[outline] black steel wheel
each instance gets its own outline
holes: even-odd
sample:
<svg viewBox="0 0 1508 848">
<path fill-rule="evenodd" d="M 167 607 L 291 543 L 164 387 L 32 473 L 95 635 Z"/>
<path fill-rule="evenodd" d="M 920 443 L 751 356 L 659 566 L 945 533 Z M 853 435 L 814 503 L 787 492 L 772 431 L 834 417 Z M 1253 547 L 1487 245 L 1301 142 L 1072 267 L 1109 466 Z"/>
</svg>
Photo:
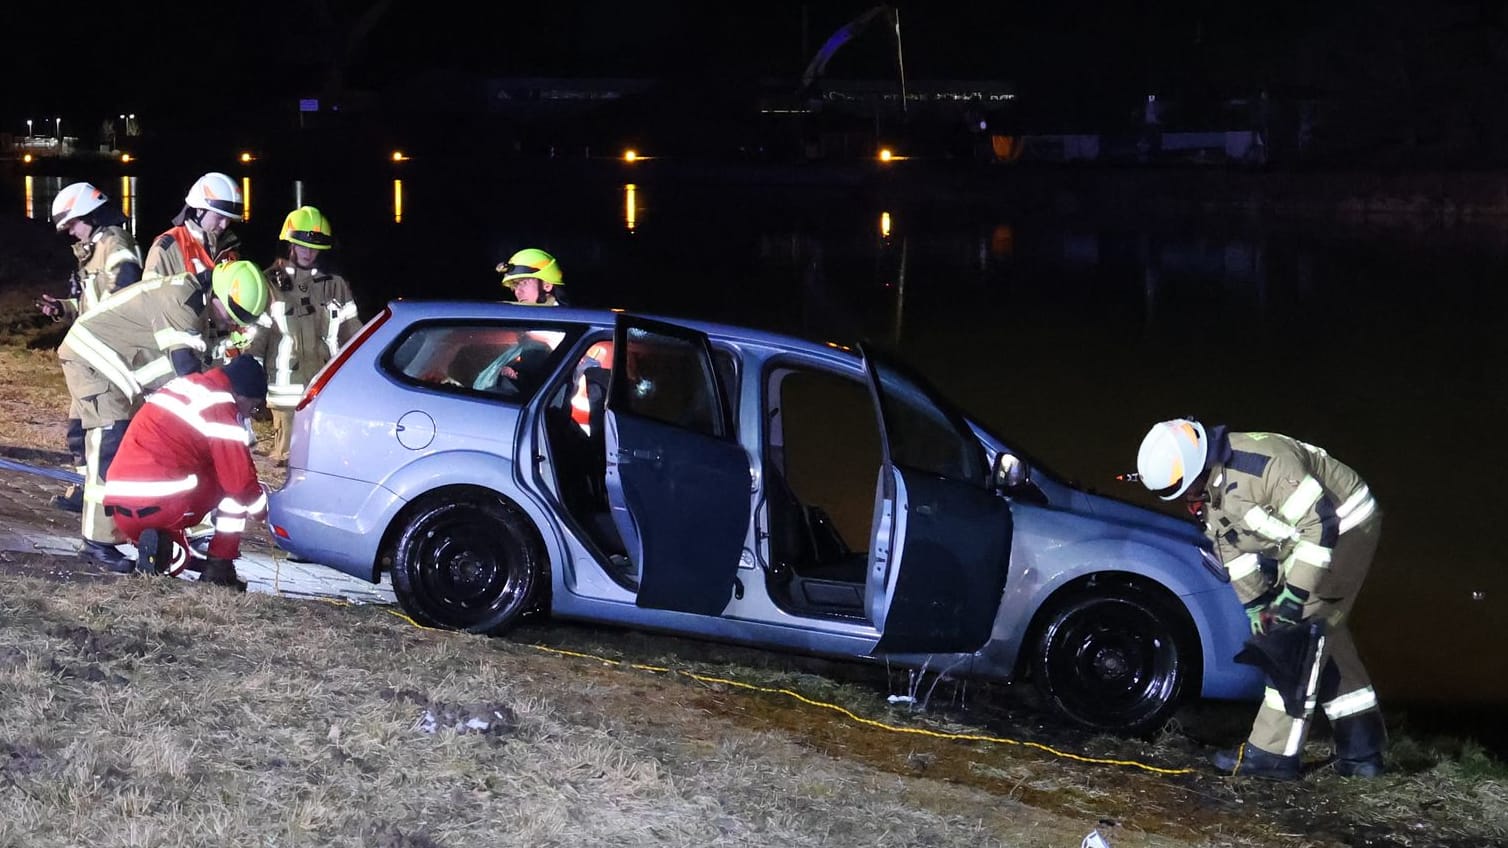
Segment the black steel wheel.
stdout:
<svg viewBox="0 0 1508 848">
<path fill-rule="evenodd" d="M 418 503 L 408 515 L 394 546 L 392 573 L 394 590 L 401 607 L 421 625 L 481 633 L 498 633 L 516 622 L 532 605 L 544 572 L 544 555 L 531 521 L 517 508 L 494 495 L 471 493 L 457 496 L 434 495 Z"/>
<path fill-rule="evenodd" d="M 1188 632 L 1185 614 L 1167 602 L 1135 587 L 1120 587 L 1076 596 L 1055 607 L 1041 627 L 1031 655 L 1031 677 L 1050 708 L 1069 721 L 1094 730 L 1134 735 L 1159 729 L 1177 707 L 1182 691 L 1197 669 L 1198 658 Z"/>
</svg>

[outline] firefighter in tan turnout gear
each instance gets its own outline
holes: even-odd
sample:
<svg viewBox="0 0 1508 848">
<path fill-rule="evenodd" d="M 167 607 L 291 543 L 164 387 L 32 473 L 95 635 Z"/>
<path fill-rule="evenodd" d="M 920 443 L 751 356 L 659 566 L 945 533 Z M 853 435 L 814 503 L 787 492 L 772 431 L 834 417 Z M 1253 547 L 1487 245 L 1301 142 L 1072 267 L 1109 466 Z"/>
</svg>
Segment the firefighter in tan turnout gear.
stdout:
<svg viewBox="0 0 1508 848">
<path fill-rule="evenodd" d="M 133 562 L 115 547 L 123 540 L 103 506 L 103 481 L 129 421 L 147 394 L 176 376 L 202 371 L 206 326 L 227 330 L 253 324 L 268 306 L 269 294 L 260 270 L 250 262 L 240 261 L 215 266 L 208 291 L 191 275 L 149 278 L 115 293 L 74 323 L 57 350 L 72 401 L 70 416 L 82 420 L 86 463 L 81 554 L 124 574 L 132 570 Z"/>
<path fill-rule="evenodd" d="M 1323 710 L 1334 735 L 1337 774 L 1370 778 L 1382 774 L 1386 735 L 1378 701 L 1348 628 L 1349 613 L 1369 569 L 1380 536 L 1381 510 L 1358 473 L 1320 448 L 1276 433 L 1232 432 L 1187 418 L 1159 422 L 1145 436 L 1137 456 L 1140 481 L 1165 501 L 1182 497 L 1201 515 L 1214 550 L 1229 572 L 1232 587 L 1250 617 L 1254 642 L 1301 623 L 1322 636 L 1301 641 L 1300 666 L 1316 671 L 1298 678 L 1304 697 L 1287 706 L 1270 669 L 1265 696 L 1246 743 L 1234 750 L 1214 754 L 1215 767 L 1230 774 L 1290 780 L 1299 777 L 1304 745 L 1316 705 Z"/>
<path fill-rule="evenodd" d="M 308 382 L 361 327 L 350 285 L 343 277 L 328 272 L 318 264 L 334 244 L 330 221 L 314 206 L 301 206 L 286 217 L 279 238 L 288 243 L 287 254 L 266 271 L 273 300 L 246 352 L 263 361 L 268 381 L 267 405 L 273 417 L 274 437 L 268 458 L 279 462 L 288 460 L 293 412 Z"/>
<path fill-rule="evenodd" d="M 235 261 L 238 238 L 227 228 L 230 223 L 244 220 L 243 196 L 239 186 L 230 176 L 217 172 L 210 172 L 197 179 L 186 194 L 183 208 L 173 220 L 174 226 L 156 237 L 147 252 L 144 266 L 146 273 L 165 277 L 185 273 L 197 275 L 207 272 L 221 261 Z"/>
<path fill-rule="evenodd" d="M 56 321 L 72 320 L 90 311 L 112 292 L 137 282 L 142 276 L 142 256 L 134 236 L 124 228 L 125 219 L 122 213 L 109 203 L 106 195 L 90 183 L 76 182 L 62 189 L 52 203 L 52 218 L 57 230 L 75 239 L 72 249 L 78 266 L 70 279 L 70 290 L 65 300 L 43 294 L 38 304 L 41 311 Z M 76 469 L 82 476 L 85 472 L 83 427 L 77 418 L 69 417 L 66 440 Z M 79 513 L 83 508 L 82 485 L 76 484 L 51 499 L 52 506 Z"/>
</svg>

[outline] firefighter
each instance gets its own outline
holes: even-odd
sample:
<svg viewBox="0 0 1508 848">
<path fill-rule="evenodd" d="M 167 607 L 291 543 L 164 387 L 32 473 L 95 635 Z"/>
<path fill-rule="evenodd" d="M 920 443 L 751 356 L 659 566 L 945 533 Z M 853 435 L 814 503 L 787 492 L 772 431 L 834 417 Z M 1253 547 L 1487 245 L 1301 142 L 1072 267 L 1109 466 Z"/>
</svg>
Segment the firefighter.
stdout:
<svg viewBox="0 0 1508 848">
<path fill-rule="evenodd" d="M 142 256 L 134 236 L 124 228 L 125 218 L 99 189 L 87 182 L 76 182 L 62 189 L 52 203 L 52 218 L 57 230 L 74 238 L 73 250 L 78 266 L 70 278 L 69 297 L 63 300 L 44 293 L 38 305 L 41 311 L 55 321 L 72 320 L 91 310 L 112 291 L 131 285 L 142 277 Z M 78 419 L 69 417 L 66 440 L 76 469 L 81 475 L 85 472 L 83 427 Z M 82 511 L 82 484 L 73 484 L 50 501 L 54 507 L 77 513 Z"/>
<path fill-rule="evenodd" d="M 213 269 L 208 292 L 191 274 L 146 279 L 116 293 L 75 321 L 57 350 L 71 397 L 70 416 L 82 420 L 86 463 L 81 530 L 84 539 L 80 554 L 123 574 L 132 570 L 132 561 L 119 551 L 120 534 L 103 508 L 103 482 L 129 420 L 147 394 L 174 377 L 203 371 L 204 333 L 208 325 L 224 331 L 251 324 L 266 310 L 270 295 L 260 270 L 251 262 L 239 261 L 220 264 Z"/>
<path fill-rule="evenodd" d="M 1300 773 L 1302 751 L 1316 704 L 1328 719 L 1336 747 L 1335 771 L 1342 776 L 1374 777 L 1383 773 L 1386 733 L 1378 702 L 1347 625 L 1350 611 L 1371 564 L 1380 535 L 1382 512 L 1360 475 L 1322 449 L 1276 433 L 1235 432 L 1189 419 L 1174 419 L 1156 424 L 1141 442 L 1137 462 L 1141 482 L 1165 501 L 1180 498 L 1201 518 L 1214 549 L 1228 571 L 1232 588 L 1248 613 L 1254 640 L 1288 625 L 1324 621 L 1324 638 L 1310 642 L 1302 664 L 1319 669 L 1296 715 L 1288 710 L 1270 672 L 1266 693 L 1246 742 L 1234 750 L 1215 753 L 1215 767 L 1229 774 L 1294 780 Z"/>
<path fill-rule="evenodd" d="M 503 274 L 502 285 L 511 291 L 516 301 L 521 304 L 546 306 L 567 305 L 563 288 L 563 275 L 558 261 L 550 254 L 540 249 L 528 248 L 515 253 L 505 262 L 497 265 L 496 270 Z"/>
<path fill-rule="evenodd" d="M 239 259 L 238 249 L 239 239 L 228 227 L 231 222 L 244 220 L 243 194 L 238 184 L 225 173 L 209 172 L 197 179 L 186 193 L 183 209 L 171 220 L 174 226 L 156 237 L 147 251 L 144 268 L 146 273 L 167 276 L 184 273 L 194 275 L 207 289 L 209 272 L 217 263 Z M 211 364 L 225 361 L 229 350 L 241 341 L 207 327 L 205 362 Z"/>
<path fill-rule="evenodd" d="M 288 460 L 293 412 L 308 382 L 362 326 L 349 284 L 343 277 L 321 268 L 320 263 L 334 243 L 329 221 L 316 207 L 304 206 L 288 213 L 279 237 L 288 244 L 285 255 L 265 272 L 273 294 L 271 303 L 246 351 L 263 361 L 269 382 L 267 403 L 273 418 L 274 439 L 268 457 L 277 462 Z"/>
<path fill-rule="evenodd" d="M 239 579 L 234 566 L 247 520 L 265 514 L 266 500 L 251 457 L 249 422 L 267 398 L 265 370 L 250 356 L 242 356 L 221 367 L 176 378 L 150 394 L 144 407 L 130 422 L 104 485 L 104 504 L 122 533 L 136 545 L 141 559 L 135 565 L 143 573 L 176 574 L 200 553 L 189 545 L 184 531 L 212 515 L 213 530 L 199 581 L 244 591 L 247 585 Z"/>
<path fill-rule="evenodd" d="M 173 219 L 174 226 L 154 239 L 147 253 L 144 268 L 146 273 L 164 276 L 187 273 L 197 276 L 210 270 L 221 261 L 233 261 L 239 258 L 235 251 L 239 241 L 234 233 L 227 229 L 230 222 L 244 220 L 243 196 L 240 188 L 232 178 L 222 173 L 209 172 L 195 181 L 185 197 L 185 205 Z"/>
</svg>

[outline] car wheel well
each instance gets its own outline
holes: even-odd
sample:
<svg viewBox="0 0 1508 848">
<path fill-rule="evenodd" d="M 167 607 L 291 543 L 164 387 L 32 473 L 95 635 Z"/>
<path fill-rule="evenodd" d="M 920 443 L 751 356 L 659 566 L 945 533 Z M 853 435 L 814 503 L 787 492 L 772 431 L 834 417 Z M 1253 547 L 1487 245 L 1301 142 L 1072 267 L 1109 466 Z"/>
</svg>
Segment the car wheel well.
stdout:
<svg viewBox="0 0 1508 848">
<path fill-rule="evenodd" d="M 1192 618 L 1182 600 L 1165 586 L 1140 575 L 1124 572 L 1100 572 L 1081 577 L 1060 587 L 1038 609 L 1027 632 L 1017 659 L 1016 679 L 1033 678 L 1032 669 L 1048 629 L 1063 615 L 1075 607 L 1101 599 L 1120 598 L 1159 612 L 1158 618 L 1168 625 L 1171 635 L 1178 647 L 1183 680 L 1179 688 L 1181 698 L 1202 689 L 1203 661 L 1203 646 Z"/>
<path fill-rule="evenodd" d="M 389 522 L 378 550 L 378 557 L 373 576 L 374 580 L 380 580 L 383 574 L 391 575 L 394 564 L 397 542 L 404 528 L 416 512 L 426 509 L 431 502 L 438 500 L 449 501 L 477 498 L 492 498 L 525 517 L 527 526 L 540 553 L 543 570 L 543 596 L 548 597 L 550 582 L 550 565 L 548 551 L 542 535 L 532 519 L 511 499 L 489 488 L 466 484 L 456 484 L 431 490 L 409 501 Z"/>
</svg>

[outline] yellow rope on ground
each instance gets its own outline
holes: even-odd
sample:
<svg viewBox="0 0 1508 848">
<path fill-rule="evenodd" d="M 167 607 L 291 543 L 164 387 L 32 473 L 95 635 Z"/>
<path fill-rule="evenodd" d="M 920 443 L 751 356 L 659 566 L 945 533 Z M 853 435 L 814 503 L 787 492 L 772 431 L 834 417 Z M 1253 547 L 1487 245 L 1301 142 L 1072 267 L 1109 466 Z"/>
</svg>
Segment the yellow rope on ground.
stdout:
<svg viewBox="0 0 1508 848">
<path fill-rule="evenodd" d="M 1188 768 L 1163 768 L 1136 761 L 1093 757 L 1063 751 L 1045 744 L 982 734 L 958 733 L 895 725 L 861 716 L 842 706 L 814 699 L 790 689 L 764 686 L 665 667 L 617 661 L 585 653 L 537 645 L 529 645 L 537 650 L 596 661 L 609 665 L 620 665 L 639 670 L 680 675 L 705 683 L 714 683 L 764 693 L 788 696 L 808 705 L 834 711 L 861 725 L 896 733 L 918 735 L 956 741 L 970 741 L 1019 746 L 1037 749 L 1061 758 L 1091 764 L 1135 767 L 1149 772 L 1166 775 L 1188 774 L 1195 770 Z"/>
<path fill-rule="evenodd" d="M 925 736 L 953 741 L 968 741 L 1033 748 L 1064 759 L 1090 764 L 1132 767 L 1159 775 L 1178 775 L 1194 773 L 1193 768 L 1165 768 L 1130 760 L 1093 757 L 1064 751 L 1045 744 L 983 734 L 959 733 L 896 725 L 861 716 L 842 706 L 812 698 L 790 689 L 765 686 L 660 666 L 616 660 L 582 652 L 533 644 L 524 645 L 543 652 L 655 673 L 677 674 L 704 683 L 714 683 L 761 693 L 784 695 L 808 705 L 834 711 L 861 725 L 895 733 Z M 422 629 L 437 629 L 420 624 L 401 611 L 385 609 L 388 613 Z"/>
</svg>

